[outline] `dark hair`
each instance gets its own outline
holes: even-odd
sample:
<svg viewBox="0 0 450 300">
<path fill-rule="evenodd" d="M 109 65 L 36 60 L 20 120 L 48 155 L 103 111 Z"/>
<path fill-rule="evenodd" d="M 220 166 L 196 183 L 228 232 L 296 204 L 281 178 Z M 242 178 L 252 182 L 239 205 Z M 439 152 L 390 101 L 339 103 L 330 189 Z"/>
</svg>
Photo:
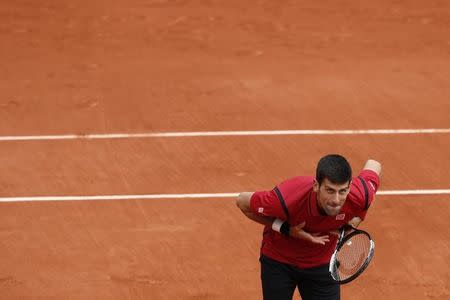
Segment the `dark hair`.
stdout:
<svg viewBox="0 0 450 300">
<path fill-rule="evenodd" d="M 326 177 L 331 183 L 338 184 L 343 184 L 350 181 L 352 177 L 352 170 L 350 165 L 346 159 L 342 156 L 337 154 L 330 154 L 321 158 L 318 163 L 316 171 L 316 179 L 320 186 L 323 181 Z"/>
</svg>

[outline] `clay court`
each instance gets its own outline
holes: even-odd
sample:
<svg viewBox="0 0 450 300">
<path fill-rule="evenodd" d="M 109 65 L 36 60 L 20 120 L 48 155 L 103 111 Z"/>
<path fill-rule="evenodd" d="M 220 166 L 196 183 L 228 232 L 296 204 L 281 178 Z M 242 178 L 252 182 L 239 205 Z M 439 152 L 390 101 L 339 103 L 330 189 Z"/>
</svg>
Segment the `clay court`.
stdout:
<svg viewBox="0 0 450 300">
<path fill-rule="evenodd" d="M 362 226 L 371 233 L 376 242 L 375 259 L 358 279 L 342 288 L 343 299 L 450 299 L 450 83 L 450 1 L 268 1 L 160 0 L 102 1 L 12 0 L 0 2 L 0 299 L 261 299 L 258 259 L 262 227 L 245 218 L 235 205 L 234 195 L 240 192 L 269 189 L 284 179 L 297 175 L 313 175 L 318 158 L 328 153 L 340 153 L 347 157 L 357 172 L 368 158 L 375 158 L 383 164 L 382 186 Z"/>
</svg>

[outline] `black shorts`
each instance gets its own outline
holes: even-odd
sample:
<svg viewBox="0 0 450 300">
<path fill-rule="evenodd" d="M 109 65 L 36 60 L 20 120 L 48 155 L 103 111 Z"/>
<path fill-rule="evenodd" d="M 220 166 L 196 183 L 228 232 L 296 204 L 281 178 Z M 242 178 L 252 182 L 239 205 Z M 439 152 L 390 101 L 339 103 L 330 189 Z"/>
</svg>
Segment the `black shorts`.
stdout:
<svg viewBox="0 0 450 300">
<path fill-rule="evenodd" d="M 321 266 L 315 268 L 301 269 L 288 264 L 281 263 L 261 254 L 260 260 L 261 264 L 261 275 L 263 294 L 264 300 L 291 300 L 296 287 L 297 287 L 303 300 L 340 300 L 340 285 L 332 279 L 328 269 L 328 265 Z"/>
</svg>

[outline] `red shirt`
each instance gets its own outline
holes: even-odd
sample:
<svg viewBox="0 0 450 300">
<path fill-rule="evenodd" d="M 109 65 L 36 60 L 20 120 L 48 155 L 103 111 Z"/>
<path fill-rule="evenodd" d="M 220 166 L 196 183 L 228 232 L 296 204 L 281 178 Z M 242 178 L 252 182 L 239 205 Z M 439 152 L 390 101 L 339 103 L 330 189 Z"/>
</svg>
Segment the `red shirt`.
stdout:
<svg viewBox="0 0 450 300">
<path fill-rule="evenodd" d="M 357 178 L 353 178 L 348 196 L 338 216 L 324 216 L 320 214 L 317 205 L 317 194 L 313 190 L 314 176 L 301 176 L 286 180 L 276 187 L 283 197 L 288 214 L 287 216 L 284 208 L 274 189 L 270 191 L 259 191 L 254 193 L 250 201 L 250 207 L 253 213 L 263 216 L 275 217 L 287 221 L 293 226 L 306 221 L 304 230 L 311 233 L 319 233 L 326 234 L 339 228 L 356 216 L 364 219 L 367 211 L 366 206 L 368 207 L 373 200 L 379 185 L 379 176 L 371 170 L 363 170 Z M 334 235 L 330 235 L 330 241 L 323 245 L 317 244 L 307 241 L 285 236 L 272 230 L 271 225 L 264 228 L 261 253 L 275 260 L 302 268 L 309 268 L 328 264 L 335 247 L 337 239 Z M 362 183 L 360 179 L 364 180 L 367 191 Z M 368 202 L 366 203 L 366 192 Z"/>
</svg>

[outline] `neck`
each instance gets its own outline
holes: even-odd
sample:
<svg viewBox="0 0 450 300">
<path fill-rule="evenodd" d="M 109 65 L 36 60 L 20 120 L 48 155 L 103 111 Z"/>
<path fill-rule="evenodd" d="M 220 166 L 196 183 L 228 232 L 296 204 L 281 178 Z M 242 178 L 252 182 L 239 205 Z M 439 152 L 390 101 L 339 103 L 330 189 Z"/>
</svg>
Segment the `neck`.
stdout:
<svg viewBox="0 0 450 300">
<path fill-rule="evenodd" d="M 327 214 L 323 208 L 322 207 L 318 198 L 319 198 L 319 194 L 317 194 L 316 199 L 316 205 L 320 215 L 325 216 L 327 216 Z"/>
</svg>

